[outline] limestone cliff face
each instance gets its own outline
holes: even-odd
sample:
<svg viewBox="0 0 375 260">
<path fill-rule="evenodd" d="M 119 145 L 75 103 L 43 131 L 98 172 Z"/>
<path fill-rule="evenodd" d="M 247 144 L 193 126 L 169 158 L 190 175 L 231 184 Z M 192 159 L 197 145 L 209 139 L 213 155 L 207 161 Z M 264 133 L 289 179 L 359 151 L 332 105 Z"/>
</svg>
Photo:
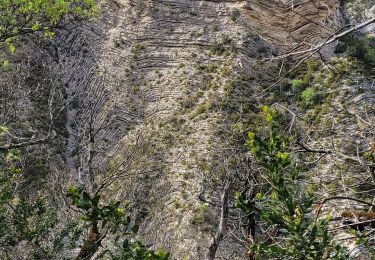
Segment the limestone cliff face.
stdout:
<svg viewBox="0 0 375 260">
<path fill-rule="evenodd" d="M 102 19 L 84 30 L 79 30 L 60 37 L 58 65 L 67 70 L 60 70 L 68 98 L 75 100 L 75 106 L 70 106 L 67 112 L 67 127 L 69 134 L 65 155 L 73 179 L 84 182 L 88 171 L 85 167 L 90 156 L 88 149 L 95 149 L 95 170 L 99 176 L 110 162 L 120 162 L 133 151 L 139 154 L 132 165 L 122 170 L 130 173 L 145 172 L 145 175 L 121 180 L 111 186 L 113 196 L 129 200 L 138 211 L 134 213 L 142 226 L 141 230 L 147 240 L 172 251 L 176 259 L 203 259 L 211 239 L 210 232 L 214 232 L 218 224 L 219 197 L 224 177 L 235 172 L 230 162 L 235 145 L 230 142 L 233 113 L 240 115 L 243 106 L 255 105 L 256 100 L 252 94 L 266 76 L 261 70 L 257 60 L 263 56 L 305 47 L 318 42 L 335 31 L 340 24 L 338 2 L 334 0 L 286 3 L 279 1 L 220 1 L 112 0 L 104 3 Z M 218 255 L 222 257 L 240 258 L 244 249 L 239 249 L 228 235 Z M 94 128 L 98 129 L 94 147 L 88 148 L 86 135 L 82 129 L 87 129 L 89 117 L 93 119 Z M 235 87 L 235 95 L 228 95 L 233 78 L 244 73 L 253 80 L 240 87 Z M 206 204 L 198 198 L 202 194 L 213 204 Z M 264 67 L 272 69 L 275 64 Z"/>
<path fill-rule="evenodd" d="M 263 62 L 262 58 L 308 47 L 321 41 L 336 32 L 342 21 L 338 0 L 323 0 L 283 2 L 274 0 L 260 1 L 213 0 L 209 1 L 179 0 L 108 0 L 103 5 L 102 15 L 99 20 L 72 31 L 60 33 L 50 51 L 52 58 L 43 63 L 58 81 L 62 88 L 63 99 L 70 104 L 65 111 L 65 133 L 58 136 L 65 144 L 63 153 L 67 170 L 67 179 L 78 183 L 89 183 L 92 175 L 99 181 L 115 173 L 121 177 L 108 188 L 107 197 L 128 201 L 135 218 L 141 225 L 141 232 L 146 241 L 171 251 L 175 259 L 204 259 L 212 238 L 211 233 L 216 232 L 220 211 L 220 197 L 224 181 L 240 172 L 244 176 L 250 176 L 250 161 L 243 146 L 242 131 L 246 130 L 246 126 L 239 126 L 242 119 L 251 120 L 251 112 L 256 110 L 263 90 L 273 83 L 281 65 L 277 61 Z M 229 222 L 227 234 L 220 245 L 217 257 L 224 259 L 242 259 L 246 248 L 241 240 L 242 230 Z M 238 187 L 245 183 L 233 183 L 230 193 L 230 198 Z M 229 214 L 238 215 L 232 204 Z M 95 136 L 89 136 L 90 127 Z"/>
<path fill-rule="evenodd" d="M 341 24 L 342 20 L 338 1 L 332 0 L 326 1 L 258 1 L 254 2 L 250 1 L 244 1 L 244 14 L 246 18 L 255 30 L 266 39 L 286 48 L 284 49 L 302 48 L 321 41 L 323 37 L 333 34 Z"/>
</svg>

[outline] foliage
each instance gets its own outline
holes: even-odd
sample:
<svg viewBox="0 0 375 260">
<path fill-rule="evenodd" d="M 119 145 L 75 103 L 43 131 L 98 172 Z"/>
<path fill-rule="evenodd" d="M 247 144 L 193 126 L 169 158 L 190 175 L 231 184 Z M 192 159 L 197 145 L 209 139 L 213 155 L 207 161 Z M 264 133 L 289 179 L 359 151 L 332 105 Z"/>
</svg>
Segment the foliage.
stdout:
<svg viewBox="0 0 375 260">
<path fill-rule="evenodd" d="M 131 50 L 132 53 L 136 54 L 140 54 L 142 52 L 146 49 L 145 45 L 138 43 L 134 44 L 134 45 Z"/>
<path fill-rule="evenodd" d="M 271 193 L 258 193 L 255 202 L 251 203 L 240 194 L 237 194 L 237 202 L 236 206 L 246 213 L 251 212 L 255 210 L 259 212 L 261 219 L 277 230 L 277 236 L 274 243 L 267 241 L 252 245 L 251 249 L 259 259 L 347 259 L 346 251 L 334 241 L 333 237 L 328 233 L 329 216 L 317 219 L 313 216 L 312 207 L 314 200 L 314 192 L 312 187 L 307 187 L 304 181 L 304 176 L 303 171 L 293 158 L 288 149 L 290 139 L 275 131 L 276 125 L 274 118 L 274 113 L 266 106 L 263 110 L 269 127 L 269 135 L 265 137 L 261 137 L 260 135 L 249 131 L 247 144 L 249 149 L 264 170 L 264 177 L 269 183 L 271 189 Z"/>
<path fill-rule="evenodd" d="M 6 47 L 9 53 L 14 53 L 16 48 L 15 46 L 15 42 L 18 36 L 35 32 L 42 32 L 46 37 L 50 37 L 54 35 L 53 29 L 60 27 L 63 21 L 68 22 L 69 19 L 82 19 L 90 17 L 98 13 L 99 9 L 96 3 L 96 0 L 2 0 L 0 3 L 0 49 Z"/>
<path fill-rule="evenodd" d="M 346 37 L 346 38 L 342 40 L 344 41 L 342 44 L 337 47 L 336 51 L 337 53 L 341 53 L 346 51 L 349 55 L 356 58 L 364 63 L 365 65 L 370 66 L 375 66 L 375 49 L 371 44 L 372 39 L 370 38 L 364 37 L 358 38 L 350 37 Z"/>
<path fill-rule="evenodd" d="M 91 223 L 101 221 L 101 229 L 108 228 L 111 233 L 116 233 L 120 228 L 124 234 L 137 233 L 139 227 L 136 225 L 132 225 L 130 217 L 125 215 L 125 209 L 120 206 L 121 201 L 111 202 L 102 207 L 99 203 L 100 199 L 100 194 L 96 194 L 93 196 L 89 195 L 82 187 L 70 186 L 67 192 L 67 197 L 71 198 L 73 204 L 78 208 L 83 210 L 81 217 L 82 220 L 86 221 Z"/>
<path fill-rule="evenodd" d="M 58 223 L 57 213 L 55 209 L 49 206 L 46 196 L 40 195 L 32 197 L 24 195 L 18 190 L 19 184 L 22 179 L 22 170 L 19 164 L 20 154 L 19 150 L 10 150 L 6 155 L 1 155 L 0 184 L 0 257 L 4 258 L 10 255 L 14 247 L 23 242 L 23 247 L 27 246 L 31 253 L 30 258 L 40 256 L 49 258 L 51 251 L 41 245 L 42 243 L 49 234 L 51 229 Z"/>
<path fill-rule="evenodd" d="M 8 132 L 8 129 L 4 126 L 0 126 L 0 138 L 4 137 Z"/>
<path fill-rule="evenodd" d="M 231 53 L 236 53 L 237 51 L 237 47 L 236 49 L 235 42 L 227 35 L 222 35 L 221 39 L 219 42 L 215 42 L 211 47 L 210 49 L 212 54 L 217 55 L 224 55 L 222 54 L 228 55 Z"/>
<path fill-rule="evenodd" d="M 292 76 L 297 77 L 290 81 L 291 90 L 297 102 L 297 106 L 304 109 L 315 108 L 319 105 L 323 104 L 335 95 L 335 92 L 331 91 L 339 86 L 339 82 L 352 71 L 355 70 L 355 62 L 351 62 L 346 58 L 336 58 L 331 60 L 330 60 L 328 64 L 322 64 L 318 61 L 314 60 L 310 60 L 302 64 L 300 69 Z"/>
<path fill-rule="evenodd" d="M 83 232 L 82 226 L 88 226 L 88 235 L 76 259 L 88 259 L 96 253 L 101 245 L 102 238 L 112 236 L 108 239 L 116 246 L 110 250 L 103 250 L 103 254 L 116 259 L 152 259 L 165 260 L 169 258 L 169 253 L 162 250 L 152 250 L 135 237 L 140 227 L 132 223 L 131 218 L 127 216 L 124 208 L 120 207 L 120 201 L 105 203 L 101 202 L 101 193 L 90 194 L 82 188 L 71 186 L 67 192 L 67 196 L 72 200 L 72 204 L 82 213 L 78 222 L 74 217 L 68 221 L 59 219 L 55 205 L 40 191 L 34 193 L 25 189 L 25 175 L 40 176 L 41 172 L 46 169 L 44 165 L 45 161 L 34 158 L 21 157 L 21 150 L 14 149 L 0 155 L 0 259 L 12 259 L 19 248 L 30 259 L 59 259 L 59 252 L 66 252 L 67 248 L 76 248 Z M 7 57 L 15 53 L 17 44 L 22 35 L 32 34 L 44 37 L 53 37 L 56 30 L 62 28 L 74 21 L 79 21 L 95 16 L 100 11 L 96 0 L 5 0 L 0 2 L 0 62 L 7 66 Z M 0 126 L 0 138 L 5 137 L 9 131 L 6 126 Z M 145 47 L 137 44 L 133 50 L 137 54 L 143 51 Z M 122 236 L 131 236 L 131 240 L 125 239 L 119 246 L 119 241 Z M 15 255 L 21 259 L 24 255 Z M 47 176 L 48 171 L 42 173 Z M 85 254 L 80 253 L 86 250 Z"/>
<path fill-rule="evenodd" d="M 316 90 L 314 88 L 310 87 L 308 88 L 307 88 L 301 93 L 301 97 L 303 101 L 309 104 L 313 102 L 316 99 L 317 95 Z"/>
<path fill-rule="evenodd" d="M 299 95 L 299 94 L 313 83 L 314 76 L 316 72 L 320 65 L 320 63 L 315 60 L 308 60 L 307 62 L 303 63 L 303 65 L 297 79 L 294 79 L 290 81 L 293 92 L 297 95 Z"/>
<path fill-rule="evenodd" d="M 364 158 L 365 158 L 371 162 L 371 163 L 375 163 L 375 149 L 374 145 L 373 146 L 370 150 L 365 152 L 364 154 Z"/>
<path fill-rule="evenodd" d="M 352 230 L 353 235 L 356 237 L 356 245 L 363 248 L 367 250 L 368 255 L 369 259 L 375 259 L 375 249 L 372 244 L 371 241 L 370 236 L 369 238 L 368 234 L 364 234 L 363 232 L 353 229 L 355 230 Z"/>
<path fill-rule="evenodd" d="M 110 252 L 110 254 L 109 254 L 113 260 L 122 260 L 126 259 L 143 260 L 168 260 L 170 255 L 171 254 L 166 252 L 162 249 L 156 250 L 158 251 L 151 250 L 140 241 L 138 240 L 133 240 L 129 242 L 129 241 L 125 239 L 122 244 L 122 247 L 118 246 L 118 249 L 114 252 Z"/>
<path fill-rule="evenodd" d="M 302 64 L 300 72 L 297 79 L 295 79 L 291 80 L 291 85 L 292 89 L 296 94 L 300 94 L 301 92 L 312 84 L 314 79 L 314 76 L 321 64 L 317 61 L 312 59 L 313 60 L 309 60 Z"/>
<path fill-rule="evenodd" d="M 101 195 L 97 192 L 92 196 L 81 187 L 70 186 L 66 195 L 72 199 L 72 204 L 83 211 L 81 219 L 89 223 L 89 227 L 96 227 L 96 232 L 102 237 L 95 241 L 94 242 L 94 247 L 91 253 L 95 253 L 99 247 L 101 239 L 105 237 L 108 233 L 116 235 L 116 234 L 120 233 L 121 236 L 133 236 L 138 233 L 139 227 L 138 225 L 132 224 L 130 217 L 125 215 L 125 209 L 120 206 L 121 202 L 119 201 L 111 202 L 102 206 L 100 202 Z M 160 260 L 165 260 L 169 259 L 169 254 L 162 250 L 155 251 L 150 249 L 139 240 L 135 239 L 131 239 L 130 242 L 126 237 L 121 244 L 119 242 L 120 236 L 117 236 L 115 240 L 115 249 L 111 250 L 105 250 L 102 255 L 108 254 L 114 259 L 137 259 Z"/>
<path fill-rule="evenodd" d="M 295 79 L 291 81 L 292 88 L 295 92 L 296 91 L 301 88 L 304 84 L 303 80 L 297 79 Z"/>
<path fill-rule="evenodd" d="M 67 222 L 59 220 L 56 210 L 46 196 L 39 192 L 35 194 L 23 191 L 21 184 L 24 180 L 25 169 L 22 168 L 22 155 L 20 150 L 12 149 L 1 155 L 0 173 L 0 259 L 12 259 L 16 248 L 21 246 L 23 251 L 28 253 L 28 259 L 49 259 L 56 258 L 64 249 L 77 247 L 76 243 L 83 232 L 82 224 L 87 223 L 90 228 L 88 231 L 99 234 L 90 242 L 89 237 L 82 247 L 91 243 L 86 255 L 90 257 L 99 249 L 101 240 L 110 234 L 114 237 L 115 248 L 103 252 L 115 259 L 136 259 L 165 260 L 169 258 L 169 254 L 161 250 L 156 251 L 152 250 L 135 237 L 139 229 L 138 225 L 133 224 L 130 217 L 125 215 L 125 209 L 120 206 L 120 201 L 105 203 L 101 201 L 100 192 L 91 195 L 82 188 L 72 186 L 68 188 L 67 195 L 75 206 L 81 211 L 80 222 L 73 218 Z M 7 133 L 7 128 L 0 126 L 0 137 L 4 137 Z M 124 236 L 131 236 L 132 240 L 125 239 L 123 243 L 119 244 L 119 239 Z"/>
</svg>

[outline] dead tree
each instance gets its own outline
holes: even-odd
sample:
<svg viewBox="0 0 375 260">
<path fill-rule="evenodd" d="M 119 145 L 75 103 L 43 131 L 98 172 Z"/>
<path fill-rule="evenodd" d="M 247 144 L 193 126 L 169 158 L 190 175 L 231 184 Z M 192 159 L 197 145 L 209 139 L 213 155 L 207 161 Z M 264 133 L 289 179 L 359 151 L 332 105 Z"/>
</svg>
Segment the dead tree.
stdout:
<svg viewBox="0 0 375 260">
<path fill-rule="evenodd" d="M 228 204 L 228 200 L 230 184 L 230 180 L 226 179 L 222 192 L 221 197 L 221 208 L 219 224 L 218 228 L 216 232 L 212 237 L 212 238 L 208 251 L 206 258 L 206 259 L 210 260 L 214 260 L 215 258 L 216 252 L 220 244 L 220 243 L 225 235 L 227 227 L 229 207 Z"/>
</svg>

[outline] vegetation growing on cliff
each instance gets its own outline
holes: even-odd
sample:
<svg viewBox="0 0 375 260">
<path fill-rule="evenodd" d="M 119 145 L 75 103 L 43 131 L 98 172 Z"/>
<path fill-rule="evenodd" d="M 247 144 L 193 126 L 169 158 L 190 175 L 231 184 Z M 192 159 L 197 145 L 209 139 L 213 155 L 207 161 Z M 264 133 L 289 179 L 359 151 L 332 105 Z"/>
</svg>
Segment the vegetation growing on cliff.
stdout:
<svg viewBox="0 0 375 260">
<path fill-rule="evenodd" d="M 238 1 L 103 1 L 103 16 L 94 22 L 88 21 L 99 13 L 98 2 L 91 0 L 5 0 L 0 3 L 0 61 L 4 66 L 0 66 L 0 258 L 9 259 L 177 259 L 349 259 L 355 252 L 373 254 L 375 153 L 373 127 L 374 116 L 373 95 L 374 39 L 356 32 L 359 27 L 348 25 L 338 31 L 336 1 L 295 3 Z M 335 56 L 331 47 L 338 40 L 342 41 Z"/>
<path fill-rule="evenodd" d="M 365 66 L 369 67 L 370 69 L 374 67 L 375 65 L 375 51 L 374 46 L 375 42 L 373 38 L 371 37 L 350 37 L 350 36 L 345 38 L 341 44 L 336 50 L 337 53 L 341 53 L 345 51 L 351 56 L 356 58 L 361 61 L 364 62 Z"/>
<path fill-rule="evenodd" d="M 268 228 L 273 229 L 271 238 L 254 243 L 250 247 L 249 255 L 258 259 L 348 259 L 348 253 L 329 232 L 330 216 L 319 216 L 320 210 L 314 191 L 315 187 L 308 184 L 305 170 L 303 165 L 299 164 L 294 160 L 293 155 L 289 150 L 290 140 L 295 139 L 291 136 L 285 136 L 281 133 L 278 133 L 277 124 L 274 120 L 274 112 L 267 107 L 263 108 L 269 133 L 262 136 L 255 132 L 249 132 L 247 144 L 251 152 L 263 168 L 265 172 L 260 177 L 268 183 L 256 194 L 256 198 L 252 201 L 248 201 L 238 192 L 237 197 L 237 202 L 236 206 L 247 214 L 254 211 L 260 213 L 260 218 Z"/>
<path fill-rule="evenodd" d="M 47 37 L 53 37 L 55 34 L 54 30 L 61 29 L 67 26 L 71 26 L 78 21 L 89 18 L 99 13 L 99 9 L 96 0 L 61 0 L 57 1 L 43 0 L 5 0 L 0 2 L 0 57 L 3 62 L 7 63 L 6 56 L 15 52 L 18 37 L 33 33 L 39 33 Z"/>
</svg>

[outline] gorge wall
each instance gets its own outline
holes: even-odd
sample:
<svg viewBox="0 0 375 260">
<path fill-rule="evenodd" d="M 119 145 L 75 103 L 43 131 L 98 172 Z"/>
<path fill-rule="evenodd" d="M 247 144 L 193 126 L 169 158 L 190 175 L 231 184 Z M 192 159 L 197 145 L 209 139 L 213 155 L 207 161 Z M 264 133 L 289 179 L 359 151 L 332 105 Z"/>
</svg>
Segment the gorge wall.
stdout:
<svg viewBox="0 0 375 260">
<path fill-rule="evenodd" d="M 343 12 L 338 0 L 290 1 L 275 1 L 220 0 L 204 1 L 182 0 L 107 0 L 103 4 L 101 17 L 96 21 L 70 31 L 60 33 L 51 45 L 49 54 L 39 54 L 49 71 L 61 88 L 61 99 L 70 104 L 63 111 L 63 133 L 57 133 L 62 156 L 59 167 L 65 168 L 63 182 L 90 183 L 93 178 L 103 181 L 113 175 L 120 176 L 107 188 L 106 197 L 129 202 L 129 208 L 138 223 L 144 240 L 158 247 L 163 247 L 173 253 L 173 259 L 204 259 L 212 242 L 212 234 L 218 229 L 221 207 L 221 194 L 226 182 L 239 175 L 250 180 L 232 182 L 229 194 L 231 199 L 230 216 L 226 233 L 217 253 L 218 259 L 242 259 L 246 249 L 246 241 L 239 238 L 245 233 L 235 220 L 238 213 L 233 207 L 233 194 L 240 186 L 251 184 L 252 161 L 244 145 L 244 133 L 265 95 L 264 91 L 276 81 L 283 61 L 265 59 L 281 54 L 304 49 L 323 41 L 338 30 L 344 21 Z M 332 48 L 327 48 L 327 57 L 333 54 Z"/>
<path fill-rule="evenodd" d="M 79 147 L 80 158 L 72 153 L 78 143 L 87 136 L 78 130 L 87 129 L 88 122 L 83 120 L 92 117 L 96 128 L 104 128 L 97 132 L 94 149 L 98 152 L 97 169 L 101 169 L 100 162 L 114 160 L 120 161 L 134 149 L 142 151 L 135 163 L 125 169 L 129 172 L 147 172 L 145 176 L 125 179 L 113 187 L 114 197 L 128 199 L 140 212 L 135 213 L 142 223 L 142 230 L 147 240 L 171 250 L 176 258 L 202 259 L 207 252 L 211 237 L 210 232 L 214 232 L 218 226 L 220 194 L 225 176 L 236 171 L 231 164 L 234 151 L 238 150 L 230 140 L 232 136 L 231 127 L 243 108 L 254 105 L 256 89 L 271 84 L 276 64 L 260 64 L 262 57 L 309 46 L 332 34 L 340 25 L 338 1 L 298 1 L 293 4 L 276 1 L 151 1 L 113 1 L 104 4 L 102 19 L 84 30 L 78 30 L 62 37 L 58 63 L 69 70 L 61 72 L 68 96 L 77 99 L 77 107 L 69 107 L 68 114 L 69 143 L 66 156 L 73 176 L 77 176 L 88 158 L 87 146 Z M 228 257 L 240 257 L 244 250 L 232 245 L 239 242 L 228 236 L 217 256 Z M 232 86 L 233 78 L 244 75 L 252 80 L 238 86 Z M 212 205 L 198 199 L 203 192 Z M 243 163 L 242 170 L 247 173 L 247 164 Z M 229 88 L 235 88 L 231 94 Z"/>
</svg>

